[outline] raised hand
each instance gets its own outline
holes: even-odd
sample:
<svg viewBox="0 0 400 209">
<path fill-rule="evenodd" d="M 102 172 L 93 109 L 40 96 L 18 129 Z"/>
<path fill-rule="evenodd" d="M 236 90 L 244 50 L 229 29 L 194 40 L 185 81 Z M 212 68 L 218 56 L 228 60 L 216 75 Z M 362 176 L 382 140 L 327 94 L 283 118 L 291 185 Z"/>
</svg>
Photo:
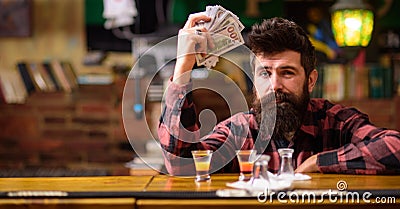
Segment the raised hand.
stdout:
<svg viewBox="0 0 400 209">
<path fill-rule="evenodd" d="M 190 78 L 190 73 L 196 61 L 195 53 L 201 53 L 205 52 L 209 44 L 212 47 L 212 41 L 207 41 L 211 39 L 210 38 L 206 28 L 198 25 L 204 22 L 210 22 L 211 18 L 201 13 L 196 13 L 190 15 L 187 21 L 182 29 L 180 29 L 178 36 L 177 59 L 174 72 L 173 81 L 178 84 L 184 84 L 189 82 Z"/>
</svg>

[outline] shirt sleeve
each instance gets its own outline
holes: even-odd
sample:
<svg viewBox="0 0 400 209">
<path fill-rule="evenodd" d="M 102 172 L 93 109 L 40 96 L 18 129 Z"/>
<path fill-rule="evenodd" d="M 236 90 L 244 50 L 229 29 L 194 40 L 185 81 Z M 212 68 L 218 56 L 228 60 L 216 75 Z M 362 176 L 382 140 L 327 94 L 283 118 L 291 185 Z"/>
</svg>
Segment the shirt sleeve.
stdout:
<svg viewBox="0 0 400 209">
<path fill-rule="evenodd" d="M 159 121 L 158 134 L 163 152 L 165 161 L 165 165 L 169 173 L 173 175 L 191 175 L 190 171 L 193 171 L 193 163 L 187 162 L 184 160 L 192 157 L 189 148 L 193 144 L 187 142 L 195 141 L 198 136 L 198 127 L 196 123 L 196 116 L 195 107 L 193 103 L 191 94 L 192 84 L 191 82 L 185 85 L 180 85 L 176 84 L 170 80 L 166 89 L 164 97 L 165 101 L 165 106 L 163 107 L 163 111 Z M 180 118 L 186 118 L 183 120 Z M 179 140 L 184 139 L 186 140 Z"/>
<path fill-rule="evenodd" d="M 178 85 L 170 81 L 166 90 L 165 97 L 165 105 L 160 120 L 158 130 L 158 134 L 163 151 L 165 166 L 170 175 L 176 175 L 189 176 L 195 174 L 195 170 L 191 152 L 191 150 L 214 150 L 213 159 L 219 160 L 212 160 L 210 171 L 220 171 L 226 165 L 236 167 L 238 166 L 234 163 L 229 164 L 235 155 L 234 150 L 242 148 L 249 149 L 253 144 L 253 140 L 249 137 L 250 129 L 248 119 L 244 114 L 237 114 L 217 124 L 211 133 L 201 138 L 198 124 L 197 123 L 197 116 L 195 106 L 192 99 L 192 82 L 185 85 Z"/>
<path fill-rule="evenodd" d="M 321 172 L 326 173 L 340 173 L 363 174 L 373 174 L 396 173 L 400 173 L 400 134 L 398 131 L 381 128 L 375 126 L 370 123 L 368 117 L 353 108 L 339 108 L 333 110 L 334 119 L 327 119 L 335 122 L 327 122 L 329 128 L 325 128 L 329 132 L 338 134 L 328 134 L 328 137 L 333 137 L 329 140 L 337 140 L 338 148 L 322 152 L 318 154 L 317 163 Z"/>
<path fill-rule="evenodd" d="M 180 155 L 179 151 L 181 150 L 182 146 L 187 145 L 184 143 L 180 143 L 180 141 L 175 139 L 183 138 L 184 136 L 186 142 L 193 142 L 197 136 L 196 131 L 199 129 L 196 123 L 196 114 L 195 107 L 193 102 L 191 93 L 192 83 L 189 83 L 185 85 L 179 85 L 174 83 L 170 81 L 167 86 L 165 95 L 164 96 L 165 100 L 165 104 L 160 120 L 158 131 L 159 138 L 161 143 L 164 147 L 166 151 L 176 154 Z M 182 117 L 185 120 L 181 120 Z M 185 132 L 182 130 L 186 130 Z"/>
</svg>

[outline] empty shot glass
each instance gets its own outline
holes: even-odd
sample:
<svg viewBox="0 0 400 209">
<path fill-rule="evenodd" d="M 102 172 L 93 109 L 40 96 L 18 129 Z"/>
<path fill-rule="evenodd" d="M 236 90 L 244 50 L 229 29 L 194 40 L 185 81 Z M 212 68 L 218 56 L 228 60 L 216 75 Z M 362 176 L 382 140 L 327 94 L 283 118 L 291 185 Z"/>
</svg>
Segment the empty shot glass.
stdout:
<svg viewBox="0 0 400 209">
<path fill-rule="evenodd" d="M 253 166 L 257 156 L 256 150 L 237 150 L 236 153 L 238 160 L 240 169 L 240 173 L 239 180 L 242 181 L 246 181 L 250 180 L 253 174 Z"/>
<path fill-rule="evenodd" d="M 212 155 L 213 151 L 211 150 L 195 150 L 197 151 L 192 151 L 192 155 L 194 160 L 196 172 L 196 176 L 195 181 L 199 182 L 203 181 L 207 181 L 211 179 L 209 172 Z"/>
</svg>

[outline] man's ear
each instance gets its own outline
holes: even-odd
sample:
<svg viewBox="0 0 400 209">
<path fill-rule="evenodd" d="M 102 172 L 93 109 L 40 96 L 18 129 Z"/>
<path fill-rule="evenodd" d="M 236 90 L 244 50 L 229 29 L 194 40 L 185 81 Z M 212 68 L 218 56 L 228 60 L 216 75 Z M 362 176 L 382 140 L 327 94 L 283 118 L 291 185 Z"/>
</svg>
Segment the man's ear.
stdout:
<svg viewBox="0 0 400 209">
<path fill-rule="evenodd" d="M 318 73 L 316 69 L 315 69 L 313 70 L 312 70 L 309 76 L 308 81 L 308 89 L 309 93 L 311 93 L 315 85 L 318 78 Z"/>
</svg>

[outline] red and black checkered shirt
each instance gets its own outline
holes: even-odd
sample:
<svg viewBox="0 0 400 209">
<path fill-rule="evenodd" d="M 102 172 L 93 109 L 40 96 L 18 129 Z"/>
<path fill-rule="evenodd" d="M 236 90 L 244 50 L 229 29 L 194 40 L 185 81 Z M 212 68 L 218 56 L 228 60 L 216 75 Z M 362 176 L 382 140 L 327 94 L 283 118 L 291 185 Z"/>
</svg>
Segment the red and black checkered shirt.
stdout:
<svg viewBox="0 0 400 209">
<path fill-rule="evenodd" d="M 293 158 L 294 169 L 311 156 L 318 153 L 317 164 L 321 172 L 329 173 L 371 174 L 394 173 L 400 173 L 400 135 L 398 131 L 376 127 L 370 122 L 368 116 L 353 108 L 335 104 L 323 99 L 311 99 L 301 128 L 297 131 L 288 147 L 294 149 Z M 196 113 L 191 93 L 192 83 L 180 86 L 170 81 L 165 97 L 165 105 L 159 124 L 158 133 L 161 145 L 164 150 L 165 164 L 169 173 L 173 175 L 194 175 L 194 167 L 190 150 L 212 149 L 217 154 L 213 155 L 213 161 L 223 162 L 224 168 L 214 168 L 213 171 L 224 172 L 239 172 L 239 168 L 235 154 L 235 150 L 253 148 L 258 134 L 258 125 L 252 112 L 236 114 L 216 125 L 210 134 L 200 139 L 199 128 L 196 122 Z M 271 141 L 263 153 L 271 156 L 269 163 L 269 170 L 276 173 L 279 169 L 280 161 L 276 143 Z"/>
</svg>

